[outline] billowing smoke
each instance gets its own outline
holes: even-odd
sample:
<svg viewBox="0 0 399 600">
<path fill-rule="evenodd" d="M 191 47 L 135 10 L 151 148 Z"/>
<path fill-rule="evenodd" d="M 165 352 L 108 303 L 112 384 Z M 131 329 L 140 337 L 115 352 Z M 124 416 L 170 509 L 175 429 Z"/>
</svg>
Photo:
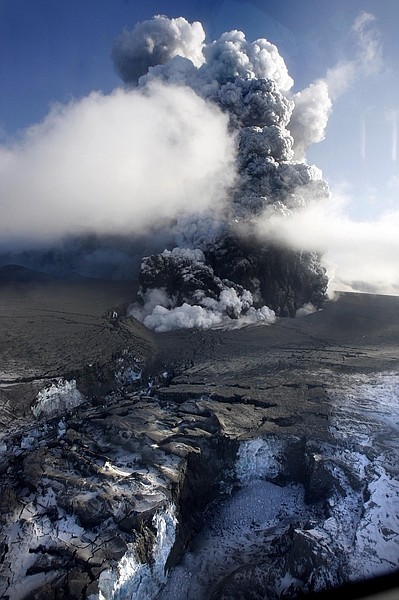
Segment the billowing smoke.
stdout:
<svg viewBox="0 0 399 600">
<path fill-rule="evenodd" d="M 209 328 L 238 327 L 259 322 L 270 323 L 275 320 L 275 313 L 267 307 L 253 308 L 254 300 L 251 292 L 229 280 L 221 280 L 206 262 L 204 253 L 199 249 L 192 250 L 175 247 L 172 251 L 166 250 L 159 254 L 144 259 L 141 268 L 141 278 L 143 306 L 137 305 L 131 309 L 131 314 L 140 320 L 149 328 L 160 332 L 172 329 L 191 328 Z"/>
<path fill-rule="evenodd" d="M 290 124 L 290 130 L 295 141 L 294 150 L 294 156 L 299 160 L 303 160 L 306 154 L 306 150 L 311 144 L 320 142 L 324 139 L 325 131 L 332 108 L 332 102 L 330 98 L 328 85 L 326 81 L 320 80 L 294 96 L 295 107 Z"/>
<path fill-rule="evenodd" d="M 180 56 L 188 59 L 197 67 L 205 61 L 202 52 L 205 35 L 202 25 L 198 22 L 191 24 L 184 18 L 169 19 L 161 14 L 150 21 L 146 21 L 136 24 L 132 32 L 125 30 L 115 41 L 112 54 L 114 61 L 123 80 L 128 83 L 136 83 L 141 76 L 147 73 L 148 69 L 159 64 L 164 64 L 175 56 Z"/>
<path fill-rule="evenodd" d="M 298 160 L 306 160 L 306 149 L 312 144 L 323 141 L 329 117 L 332 110 L 332 102 L 345 92 L 348 87 L 364 74 L 378 70 L 381 64 L 381 46 L 378 33 L 373 26 L 374 22 L 373 15 L 363 12 L 356 18 L 351 30 L 355 44 L 355 56 L 350 60 L 341 61 L 336 65 L 328 70 L 325 77 L 316 81 L 303 90 L 293 95 L 294 108 L 289 127 L 294 139 L 294 157 Z"/>
<path fill-rule="evenodd" d="M 132 312 L 149 327 L 161 331 L 171 328 L 192 326 L 205 327 L 226 324 L 226 320 L 237 323 L 271 321 L 275 313 L 294 316 L 300 307 L 309 303 L 317 307 L 322 306 L 326 298 L 327 277 L 316 252 L 291 251 L 272 243 L 258 242 L 251 231 L 257 220 L 276 213 L 287 216 L 306 206 L 306 197 L 319 198 L 328 197 L 328 188 L 318 169 L 303 162 L 293 161 L 294 141 L 289 127 L 295 106 L 295 96 L 290 92 L 293 82 L 276 47 L 264 38 L 249 43 L 241 31 L 226 32 L 218 40 L 206 45 L 199 36 L 197 45 L 192 44 L 193 27 L 183 20 L 168 20 L 162 16 L 136 26 L 130 33 L 125 31 L 117 43 L 114 53 L 115 63 L 125 81 L 143 90 L 157 82 L 187 87 L 228 116 L 230 131 L 236 141 L 236 165 L 238 178 L 230 190 L 229 202 L 222 215 L 198 215 L 197 211 L 186 211 L 184 217 L 176 221 L 176 248 L 143 259 L 140 276 L 142 306 L 136 306 Z M 297 126 L 299 143 L 305 145 L 322 137 L 322 130 L 311 134 Z M 302 111 L 311 103 L 306 92 L 298 104 Z M 139 64 L 144 68 L 149 64 L 148 46 L 151 46 L 151 66 L 139 77 Z M 128 65 L 132 52 L 134 48 L 133 66 L 130 79 Z M 164 56 L 159 65 L 153 65 L 152 56 Z M 141 43 L 144 30 L 147 42 Z M 204 58 L 198 59 L 199 48 Z"/>
<path fill-rule="evenodd" d="M 301 315 L 322 307 L 325 301 L 328 281 L 325 266 L 333 275 L 334 266 L 321 258 L 328 248 L 337 250 L 339 235 L 334 237 L 331 225 L 335 223 L 338 230 L 343 218 L 329 219 L 334 202 L 319 169 L 306 163 L 306 151 L 309 145 L 323 141 L 333 101 L 360 74 L 378 67 L 381 55 L 378 37 L 372 28 L 373 16 L 363 12 L 356 20 L 352 29 L 357 47 L 355 58 L 340 63 L 328 71 L 325 78 L 314 82 L 301 92 L 292 93 L 293 82 L 276 47 L 264 38 L 249 43 L 243 33 L 235 30 L 223 34 L 218 40 L 205 44 L 203 35 L 196 37 L 197 44 L 193 44 L 193 31 L 200 32 L 199 25 L 160 17 L 137 26 L 131 33 L 125 32 L 118 42 L 115 63 L 126 83 L 144 88 L 156 81 L 188 87 L 229 116 L 229 130 L 235 134 L 237 179 L 230 191 L 230 201 L 224 213 L 217 217 L 187 212 L 176 221 L 175 238 L 178 249 L 148 256 L 143 261 L 140 276 L 142 302 L 135 312 L 149 327 L 159 330 L 190 326 L 209 327 L 228 319 L 240 322 L 251 314 L 254 321 L 264 319 L 268 323 L 270 308 L 279 315 Z M 166 32 L 159 43 L 164 57 L 157 66 L 152 60 L 147 72 L 136 68 L 137 64 L 148 65 L 148 59 L 139 60 L 140 46 L 146 56 L 149 52 L 140 45 L 141 32 L 145 30 L 152 55 L 156 54 L 160 23 Z M 368 229 L 346 219 L 345 240 L 340 240 L 341 248 L 346 248 L 350 264 L 360 266 L 351 249 L 351 224 L 356 240 Z M 128 77 L 129 52 L 123 52 L 123 45 L 135 49 L 134 75 Z M 360 273 L 372 278 L 371 270 L 359 269 Z"/>
<path fill-rule="evenodd" d="M 350 218 L 347 213 L 347 208 L 350 198 L 337 192 L 327 201 L 309 202 L 306 209 L 292 213 L 288 219 L 276 214 L 258 219 L 252 233 L 259 236 L 260 241 L 266 238 L 280 245 L 287 246 L 298 251 L 305 247 L 323 255 L 323 264 L 327 270 L 329 278 L 328 294 L 331 296 L 338 290 L 398 295 L 399 291 L 399 239 L 397 234 L 399 225 L 399 211 L 392 210 L 373 220 Z"/>
</svg>

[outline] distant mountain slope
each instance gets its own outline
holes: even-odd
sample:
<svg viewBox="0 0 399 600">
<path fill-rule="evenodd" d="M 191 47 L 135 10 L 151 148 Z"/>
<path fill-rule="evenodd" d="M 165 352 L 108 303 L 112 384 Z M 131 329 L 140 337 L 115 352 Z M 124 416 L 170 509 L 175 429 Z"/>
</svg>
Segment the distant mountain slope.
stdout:
<svg viewBox="0 0 399 600">
<path fill-rule="evenodd" d="M 0 283 L 5 282 L 5 283 L 12 282 L 24 282 L 43 281 L 47 281 L 51 279 L 56 279 L 58 277 L 52 276 L 47 273 L 30 269 L 19 265 L 13 264 L 7 264 L 9 265 L 0 266 Z"/>
</svg>

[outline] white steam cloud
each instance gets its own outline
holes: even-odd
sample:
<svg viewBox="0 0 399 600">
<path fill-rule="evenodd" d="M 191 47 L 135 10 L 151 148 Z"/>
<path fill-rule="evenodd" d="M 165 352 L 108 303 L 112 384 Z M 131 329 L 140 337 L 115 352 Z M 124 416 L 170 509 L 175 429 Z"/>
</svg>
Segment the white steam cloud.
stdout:
<svg viewBox="0 0 399 600">
<path fill-rule="evenodd" d="M 210 296 L 210 289 L 205 292 L 198 289 L 194 292 L 195 298 L 195 304 L 186 302 L 177 305 L 176 298 L 161 287 L 151 288 L 142 294 L 143 305 L 133 304 L 129 313 L 149 328 L 160 333 L 176 329 L 197 328 L 203 329 L 218 328 L 239 328 L 252 324 L 272 324 L 276 318 L 274 311 L 265 306 L 254 308 L 254 298 L 248 290 L 231 287 L 215 276 L 212 269 L 205 264 L 205 256 L 200 249 L 193 250 L 175 247 L 172 251 L 165 250 L 160 256 L 160 260 L 164 259 L 162 267 L 164 270 L 169 259 L 174 260 L 172 268 L 177 269 L 181 278 L 178 286 L 181 290 L 192 279 L 201 277 L 201 272 L 206 273 L 211 284 L 215 284 L 219 289 L 219 294 L 217 298 Z M 145 258 L 142 269 L 146 270 Z"/>
<path fill-rule="evenodd" d="M 372 14 L 363 12 L 356 18 L 351 30 L 355 45 L 355 54 L 352 59 L 343 61 L 328 69 L 326 75 L 310 85 L 302 91 L 293 95 L 293 100 L 295 105 L 289 127 L 294 139 L 294 157 L 298 160 L 304 160 L 307 148 L 312 144 L 320 142 L 324 139 L 329 116 L 332 110 L 333 102 L 361 77 L 377 71 L 382 68 L 382 53 L 380 37 L 375 25 L 375 18 Z"/>
<path fill-rule="evenodd" d="M 227 130 L 227 119 L 216 106 L 206 102 L 189 89 L 156 82 L 142 91 L 117 89 L 110 96 L 96 93 L 66 106 L 56 106 L 43 122 L 27 130 L 18 142 L 0 148 L 0 195 L 2 206 L 0 230 L 3 245 L 57 240 L 67 234 L 77 234 L 93 231 L 97 233 L 135 233 L 169 220 L 187 211 L 199 212 L 222 205 L 226 197 L 226 188 L 231 185 L 234 177 L 234 140 Z"/>
<path fill-rule="evenodd" d="M 181 306 L 171 307 L 168 295 L 161 289 L 152 289 L 145 298 L 144 310 L 134 305 L 130 310 L 130 314 L 142 322 L 149 329 L 159 332 L 164 332 L 176 329 L 188 329 L 192 328 L 209 329 L 234 329 L 255 324 L 270 324 L 276 321 L 275 312 L 266 306 L 256 309 L 251 305 L 243 312 L 244 304 L 252 303 L 252 297 L 248 297 L 244 300 L 238 296 L 235 290 L 227 288 L 221 291 L 219 300 L 204 298 L 204 305 L 192 305 L 185 302 Z M 236 311 L 239 317 L 231 318 L 228 313 L 232 310 Z"/>
<path fill-rule="evenodd" d="M 321 80 L 312 84 L 304 90 L 294 95 L 294 100 L 295 106 L 290 124 L 290 130 L 294 140 L 294 157 L 299 160 L 303 160 L 306 154 L 306 150 L 311 144 L 321 142 L 324 138 L 329 116 L 332 110 L 332 103 L 329 93 L 329 87 L 326 81 Z"/>
<path fill-rule="evenodd" d="M 256 226 L 258 234 L 262 239 L 267 238 L 299 251 L 308 249 L 323 253 L 323 260 L 329 276 L 329 293 L 331 297 L 337 290 L 399 295 L 399 265 L 398 261 L 399 251 L 399 211 L 390 211 L 373 220 L 355 220 L 345 212 L 350 198 L 334 193 L 327 202 L 310 202 L 306 208 L 286 216 L 276 213 L 272 216 L 258 220 Z"/>
</svg>

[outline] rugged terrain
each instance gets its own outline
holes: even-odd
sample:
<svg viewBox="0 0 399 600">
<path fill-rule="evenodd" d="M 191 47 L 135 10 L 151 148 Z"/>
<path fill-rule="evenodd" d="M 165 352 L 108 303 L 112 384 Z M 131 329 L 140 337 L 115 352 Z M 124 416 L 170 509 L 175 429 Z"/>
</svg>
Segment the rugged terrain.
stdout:
<svg viewBox="0 0 399 600">
<path fill-rule="evenodd" d="M 125 312 L 134 297 L 138 287 L 124 282 L 80 281 L 2 281 L 0 293 L 1 401 L 1 596 L 15 600 L 27 598 L 207 598 L 278 598 L 326 589 L 384 573 L 396 573 L 399 561 L 399 479 L 398 465 L 399 380 L 399 298 L 345 293 L 316 313 L 297 319 L 278 319 L 276 323 L 233 330 L 192 330 L 153 334 Z"/>
</svg>

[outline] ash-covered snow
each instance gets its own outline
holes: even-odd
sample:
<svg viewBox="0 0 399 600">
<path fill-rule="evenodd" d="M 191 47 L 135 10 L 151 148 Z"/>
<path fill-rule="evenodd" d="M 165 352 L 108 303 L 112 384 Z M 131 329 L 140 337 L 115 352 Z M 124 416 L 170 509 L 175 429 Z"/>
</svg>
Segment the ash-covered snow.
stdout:
<svg viewBox="0 0 399 600">
<path fill-rule="evenodd" d="M 119 385 L 123 386 L 134 383 L 140 382 L 142 375 L 142 371 L 136 367 L 129 366 L 131 367 L 122 368 L 119 372 L 118 370 L 115 375 L 116 380 Z"/>
<path fill-rule="evenodd" d="M 25 430 L 24 434 L 9 441 L 4 451 L 9 461 L 18 460 L 22 466 L 20 476 L 24 486 L 18 488 L 18 480 L 12 472 L 9 487 L 4 486 L 2 540 L 4 553 L 0 571 L 0 596 L 20 600 L 53 584 L 57 590 L 63 577 L 71 571 L 69 560 L 88 565 L 87 570 L 101 567 L 100 596 L 93 591 L 90 595 L 97 598 L 133 598 L 136 590 L 140 597 L 152 598 L 165 579 L 165 564 L 175 540 L 176 521 L 174 505 L 170 504 L 168 481 L 177 479 L 181 461 L 178 456 L 159 454 L 157 463 L 150 466 L 143 465 L 136 438 L 131 443 L 121 434 L 119 443 L 115 442 L 107 458 L 98 452 L 100 445 L 104 443 L 100 433 L 91 441 L 82 431 L 90 428 L 90 422 L 81 420 L 83 444 L 77 431 L 72 442 L 69 438 L 72 415 L 66 415 L 61 419 L 41 421 Z M 128 534 L 116 525 L 131 513 L 144 520 L 155 536 L 142 541 L 147 556 L 151 555 L 150 565 L 138 560 L 140 535 L 133 531 Z M 112 518 L 103 509 L 112 505 Z M 92 578 L 82 573 L 81 577 L 89 583 Z M 122 424 L 118 423 L 115 435 L 121 432 Z M 56 447 L 48 442 L 58 440 Z"/>
<path fill-rule="evenodd" d="M 285 525 L 291 520 L 305 515 L 307 510 L 304 500 L 303 486 L 294 484 L 284 487 L 278 486 L 264 480 L 252 480 L 233 495 L 209 511 L 206 518 L 207 524 L 196 538 L 192 547 L 185 555 L 181 564 L 172 570 L 166 585 L 158 595 L 156 600 L 205 600 L 215 584 L 240 564 L 240 557 L 244 560 L 254 558 L 270 540 L 267 536 L 268 531 L 272 539 L 276 524 Z"/>
<path fill-rule="evenodd" d="M 98 600 L 126 600 L 136 598 L 149 599 L 154 598 L 157 593 L 166 580 L 165 565 L 175 540 L 176 528 L 175 506 L 169 505 L 165 510 L 159 511 L 154 515 L 153 524 L 156 531 L 156 540 L 153 551 L 153 564 L 143 564 L 138 560 L 133 543 L 126 554 L 120 560 L 115 568 L 105 570 L 100 574 L 99 583 L 99 593 Z"/>
<path fill-rule="evenodd" d="M 196 600 L 208 598 L 214 586 L 231 572 L 259 559 L 267 546 L 269 535 L 276 540 L 285 536 L 287 523 L 295 528 L 294 536 L 302 549 L 316 550 L 326 565 L 314 569 L 312 589 L 322 589 L 326 585 L 335 585 L 340 582 L 361 580 L 398 570 L 399 559 L 399 375 L 383 373 L 376 376 L 361 375 L 342 377 L 328 390 L 332 398 L 331 431 L 338 444 L 320 443 L 312 458 L 333 484 L 325 502 L 304 502 L 304 488 L 299 482 L 277 487 L 270 481 L 282 474 L 287 442 L 277 436 L 251 439 L 240 444 L 235 465 L 236 480 L 241 486 L 229 496 L 208 510 L 204 528 L 196 538 L 180 564 L 172 570 L 167 584 L 157 597 L 158 600 Z M 304 586 L 297 576 L 301 566 L 286 560 L 286 570 L 275 573 L 273 581 L 277 593 L 283 593 L 291 585 Z"/>
<path fill-rule="evenodd" d="M 12 590 L 12 600 L 22 600 L 46 583 L 50 584 L 53 579 L 57 577 L 59 573 L 53 570 L 48 573 L 44 570 L 38 573 L 29 574 L 29 569 L 34 566 L 37 556 L 37 549 L 54 546 L 60 543 L 71 544 L 74 539 L 80 539 L 85 532 L 73 515 L 64 514 L 59 508 L 57 504 L 56 494 L 52 488 L 48 488 L 41 493 L 32 494 L 27 498 L 22 510 L 15 511 L 8 517 L 7 524 L 2 531 L 9 550 L 8 559 L 10 566 L 8 581 L 8 591 Z M 60 512 L 56 527 L 47 515 L 49 507 L 54 507 Z"/>
<path fill-rule="evenodd" d="M 267 582 L 277 594 L 284 594 L 289 589 L 320 589 L 349 580 L 361 579 L 396 570 L 399 562 L 399 376 L 391 373 L 344 375 L 333 378 L 328 374 L 329 421 L 331 440 L 306 440 L 303 459 L 310 466 L 308 474 L 298 481 L 287 475 L 287 459 L 290 455 L 290 436 L 276 434 L 245 440 L 239 444 L 233 474 L 225 474 L 234 487 L 224 488 L 219 502 L 209 506 L 204 516 L 204 526 L 181 561 L 168 575 L 165 567 L 176 537 L 176 513 L 165 492 L 166 481 L 176 481 L 182 459 L 174 455 L 157 456 L 157 442 L 145 448 L 154 454 L 150 465 L 142 465 L 135 440 L 125 448 L 116 444 L 114 456 L 97 465 L 98 476 L 107 480 L 114 502 L 114 519 L 121 519 L 125 510 L 123 498 L 135 496 L 134 510 L 144 515 L 149 510 L 156 510 L 152 525 L 156 541 L 148 546 L 153 561 L 143 562 L 131 537 L 120 555 L 109 563 L 100 576 L 98 600 L 141 598 L 145 600 L 209 599 L 213 589 L 227 577 L 227 585 L 238 568 L 250 578 L 252 565 L 261 561 L 256 576 L 263 577 L 264 564 L 270 565 Z M 98 550 L 89 538 L 90 533 L 75 514 L 63 509 L 48 480 L 42 479 L 36 492 L 27 491 L 17 509 L 8 517 L 3 532 L 10 562 L 8 577 L 16 600 L 22 599 L 58 575 L 55 566 L 51 575 L 44 570 L 37 573 L 41 546 L 79 553 L 84 561 Z M 20 437 L 20 447 L 14 450 L 16 456 L 22 452 L 26 460 L 32 460 L 32 476 L 40 472 L 48 449 L 35 457 L 35 451 L 46 443 L 45 433 L 48 423 L 37 422 Z M 84 506 L 94 501 L 98 490 L 92 477 L 83 480 L 69 500 L 85 518 Z M 56 419 L 52 425 L 58 438 L 66 437 L 68 418 Z M 103 527 L 114 535 L 114 522 L 103 521 Z M 71 452 L 87 452 L 73 443 Z M 327 482 L 327 489 L 318 496 L 318 490 Z M 118 422 L 118 433 L 124 422 Z M 105 532 L 97 530 L 96 537 Z"/>
<path fill-rule="evenodd" d="M 46 418 L 64 414 L 70 410 L 77 407 L 85 401 L 85 397 L 81 393 L 76 386 L 76 380 L 65 380 L 61 378 L 55 383 L 52 383 L 51 386 L 45 388 L 38 393 L 35 403 L 31 407 L 32 412 L 36 418 L 45 417 Z"/>
<path fill-rule="evenodd" d="M 345 448 L 340 457 L 354 471 L 362 478 L 366 486 L 365 499 L 354 538 L 354 548 L 350 556 L 351 571 L 355 580 L 370 577 L 398 568 L 399 560 L 399 375 L 390 373 L 382 373 L 372 377 L 360 374 L 343 378 L 339 387 L 334 390 L 332 395 L 335 407 L 331 420 L 332 434 Z M 349 511 L 347 517 L 348 522 L 350 518 Z"/>
<path fill-rule="evenodd" d="M 235 466 L 235 470 L 238 481 L 242 484 L 246 484 L 254 480 L 258 480 L 262 478 L 274 479 L 278 476 L 282 469 L 282 464 L 281 464 L 286 446 L 283 440 L 273 436 L 264 439 L 257 438 L 240 443 Z"/>
</svg>

